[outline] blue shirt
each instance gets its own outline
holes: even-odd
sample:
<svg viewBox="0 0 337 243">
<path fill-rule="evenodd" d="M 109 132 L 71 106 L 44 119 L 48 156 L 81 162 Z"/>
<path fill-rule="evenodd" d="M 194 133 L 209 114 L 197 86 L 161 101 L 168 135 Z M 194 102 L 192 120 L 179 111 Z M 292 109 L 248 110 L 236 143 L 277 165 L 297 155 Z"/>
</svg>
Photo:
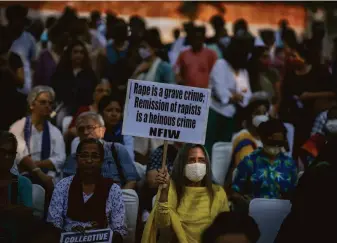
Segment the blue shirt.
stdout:
<svg viewBox="0 0 337 243">
<path fill-rule="evenodd" d="M 32 208 L 32 184 L 30 180 L 26 177 L 20 175 L 16 175 L 18 176 L 18 188 L 17 201 L 19 205 L 21 205 Z M 8 189 L 9 190 L 8 197 L 9 195 L 9 200 L 11 200 L 11 184 Z"/>
<path fill-rule="evenodd" d="M 295 161 L 290 157 L 282 153 L 279 154 L 274 162 L 270 163 L 269 159 L 263 152 L 263 148 L 258 148 L 239 163 L 232 187 L 233 190 L 241 194 L 246 195 L 252 198 L 264 198 L 279 199 L 282 197 L 282 193 L 286 193 L 290 192 L 295 188 L 297 181 L 297 169 Z"/>
<path fill-rule="evenodd" d="M 118 143 L 114 143 L 124 174 L 126 181 L 136 181 L 140 180 L 140 179 L 135 166 L 129 154 L 129 153 L 123 145 Z M 120 182 L 120 178 L 114 158 L 113 158 L 111 149 L 112 143 L 103 141 L 104 149 L 105 150 L 104 161 L 102 167 L 102 173 L 103 177 L 113 179 L 116 183 Z M 77 167 L 76 154 L 71 154 L 68 158 L 65 163 L 64 170 L 63 168 L 64 176 L 66 177 L 71 175 L 75 175 Z"/>
</svg>

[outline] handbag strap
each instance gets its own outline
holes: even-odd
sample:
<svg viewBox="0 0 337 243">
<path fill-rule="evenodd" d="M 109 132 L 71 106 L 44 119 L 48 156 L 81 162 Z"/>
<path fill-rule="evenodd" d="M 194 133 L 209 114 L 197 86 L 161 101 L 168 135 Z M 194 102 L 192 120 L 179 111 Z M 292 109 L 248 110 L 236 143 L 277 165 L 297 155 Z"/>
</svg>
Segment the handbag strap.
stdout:
<svg viewBox="0 0 337 243">
<path fill-rule="evenodd" d="M 123 186 L 126 182 L 126 178 L 121 165 L 121 162 L 118 155 L 115 145 L 115 143 L 112 143 L 111 148 L 112 155 L 116 165 L 120 179 L 121 186 L 122 184 Z"/>
</svg>

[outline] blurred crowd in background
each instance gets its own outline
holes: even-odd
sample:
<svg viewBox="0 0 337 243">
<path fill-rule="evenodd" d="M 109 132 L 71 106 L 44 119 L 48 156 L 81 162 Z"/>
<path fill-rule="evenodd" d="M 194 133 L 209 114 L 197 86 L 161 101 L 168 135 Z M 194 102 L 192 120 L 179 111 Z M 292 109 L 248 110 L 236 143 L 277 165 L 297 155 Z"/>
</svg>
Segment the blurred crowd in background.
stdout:
<svg viewBox="0 0 337 243">
<path fill-rule="evenodd" d="M 208 37 L 204 26 L 189 22 L 173 31 L 174 42 L 163 44 L 159 28 L 149 27 L 142 16 L 132 16 L 126 21 L 113 12 L 92 11 L 88 18 L 79 16 L 74 8 L 66 7 L 60 16 L 49 16 L 45 21 L 27 18 L 29 9 L 21 5 L 10 5 L 5 11 L 7 24 L 0 27 L 0 158 L 1 193 L 4 199 L 4 215 L 0 221 L 0 236 L 12 242 L 59 242 L 60 231 L 77 231 L 109 227 L 114 231 L 113 242 L 141 242 L 155 242 L 158 237 L 157 228 L 172 226 L 174 233 L 170 242 L 257 242 L 260 232 L 255 222 L 248 214 L 248 203 L 255 198 L 292 200 L 292 210 L 284 222 L 275 242 L 331 242 L 336 224 L 334 199 L 327 199 L 337 184 L 327 180 L 335 178 L 337 135 L 337 43 L 335 39 L 332 60 L 325 60 L 322 54 L 325 31 L 323 24 L 313 22 L 311 39 L 300 40 L 286 19 L 280 19 L 278 29 L 261 29 L 256 37 L 250 31 L 248 22 L 242 18 L 233 23 L 233 35 L 229 35 L 225 19 L 220 14 L 209 19 L 215 35 Z M 167 168 L 161 168 L 163 152 L 163 141 L 122 135 L 123 114 L 127 84 L 129 78 L 134 79 L 212 89 L 205 146 L 171 143 L 168 149 Z M 231 154 L 222 154 L 231 161 L 221 185 L 215 185 L 211 166 L 213 146 L 219 142 L 231 143 Z M 41 216 L 31 218 L 33 203 L 32 185 L 41 185 L 45 191 L 44 208 Z M 153 204 L 159 185 L 164 185 L 160 195 Z M 291 142 L 288 138 L 290 125 L 292 129 Z M 299 172 L 305 172 L 299 181 Z M 17 218 L 24 218 L 19 225 Z"/>
</svg>

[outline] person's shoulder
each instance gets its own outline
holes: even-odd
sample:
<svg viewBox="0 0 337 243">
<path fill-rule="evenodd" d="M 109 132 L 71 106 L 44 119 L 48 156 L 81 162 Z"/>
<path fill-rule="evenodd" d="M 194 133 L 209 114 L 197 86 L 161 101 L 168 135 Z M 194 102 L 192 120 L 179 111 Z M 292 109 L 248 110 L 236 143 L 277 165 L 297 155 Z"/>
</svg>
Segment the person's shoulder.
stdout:
<svg viewBox="0 0 337 243">
<path fill-rule="evenodd" d="M 128 153 L 126 148 L 123 144 L 115 142 L 109 142 L 103 141 L 103 144 L 105 152 L 110 152 L 112 148 L 113 145 L 118 153 L 122 152 L 126 152 Z"/>
<path fill-rule="evenodd" d="M 216 184 L 212 184 L 212 187 L 215 194 L 224 195 L 226 194 L 222 186 Z"/>
<path fill-rule="evenodd" d="M 32 183 L 30 179 L 24 176 L 18 175 L 17 174 L 18 178 L 18 183 L 21 185 L 28 186 L 32 186 Z"/>
<path fill-rule="evenodd" d="M 219 59 L 217 59 L 215 63 L 215 66 L 225 68 L 227 68 L 228 64 L 228 62 L 223 58 Z"/>
<path fill-rule="evenodd" d="M 24 127 L 26 121 L 26 117 L 21 118 L 20 120 L 18 120 L 11 125 L 10 128 L 10 132 L 20 132 L 17 130 L 22 130 Z"/>
<path fill-rule="evenodd" d="M 257 159 L 258 157 L 262 156 L 262 148 L 258 148 L 256 149 L 251 153 L 244 158 L 242 162 L 246 162 L 250 161 L 254 160 L 253 161 Z"/>
<path fill-rule="evenodd" d="M 122 193 L 122 189 L 121 188 L 117 183 L 113 183 L 110 188 L 110 193 L 117 193 L 115 192 L 119 193 Z"/>
<path fill-rule="evenodd" d="M 53 133 L 53 135 L 57 135 L 58 137 L 62 137 L 63 140 L 63 138 L 62 134 L 60 130 L 60 129 L 55 126 L 50 122 L 48 122 L 48 124 L 50 128 L 51 133 Z"/>
<path fill-rule="evenodd" d="M 217 54 L 216 51 L 215 51 L 212 49 L 208 47 L 204 47 L 204 52 L 211 56 L 216 56 L 217 58 Z"/>
<path fill-rule="evenodd" d="M 185 47 L 185 49 L 184 47 L 182 51 L 181 49 L 180 56 L 183 57 L 192 53 L 192 49 L 189 47 Z"/>
<path fill-rule="evenodd" d="M 241 140 L 246 139 L 251 139 L 252 137 L 252 136 L 248 130 L 246 129 L 242 129 L 242 130 L 238 132 L 238 133 L 233 136 L 232 143 L 235 144 L 240 142 Z"/>
<path fill-rule="evenodd" d="M 160 64 L 159 65 L 160 68 L 166 70 L 171 69 L 172 68 L 171 64 L 165 61 L 161 60 Z"/>
<path fill-rule="evenodd" d="M 35 42 L 35 38 L 34 37 L 30 32 L 26 31 L 23 32 L 23 37 L 29 39 L 27 40 Z"/>
<path fill-rule="evenodd" d="M 125 148 L 125 146 L 123 144 L 115 142 L 111 142 L 103 141 L 103 143 L 104 149 L 108 150 L 112 150 L 111 149 L 113 145 L 116 149 L 117 150 Z"/>
<path fill-rule="evenodd" d="M 70 176 L 65 178 L 64 178 L 58 182 L 55 186 L 55 189 L 60 190 L 62 191 L 67 189 L 70 185 L 73 180 L 74 176 Z"/>
</svg>

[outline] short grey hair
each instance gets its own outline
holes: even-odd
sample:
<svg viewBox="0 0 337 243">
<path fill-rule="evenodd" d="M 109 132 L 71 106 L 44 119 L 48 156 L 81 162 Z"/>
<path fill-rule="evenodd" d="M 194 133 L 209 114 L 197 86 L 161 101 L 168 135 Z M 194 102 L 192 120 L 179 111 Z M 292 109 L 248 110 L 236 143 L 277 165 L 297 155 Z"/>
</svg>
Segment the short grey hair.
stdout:
<svg viewBox="0 0 337 243">
<path fill-rule="evenodd" d="M 54 89 L 48 86 L 44 86 L 40 85 L 42 86 L 37 86 L 32 89 L 32 90 L 29 94 L 27 98 L 28 104 L 31 105 L 32 105 L 35 100 L 36 100 L 41 93 L 45 93 L 45 92 L 49 93 L 52 98 L 53 102 L 55 99 L 55 94 Z"/>
<path fill-rule="evenodd" d="M 105 125 L 104 121 L 102 117 L 102 116 L 95 112 L 89 111 L 90 112 L 85 112 L 80 114 L 76 120 L 76 127 L 78 127 L 80 123 L 84 122 L 82 121 L 92 120 L 96 122 L 102 127 L 106 126 Z"/>
</svg>

